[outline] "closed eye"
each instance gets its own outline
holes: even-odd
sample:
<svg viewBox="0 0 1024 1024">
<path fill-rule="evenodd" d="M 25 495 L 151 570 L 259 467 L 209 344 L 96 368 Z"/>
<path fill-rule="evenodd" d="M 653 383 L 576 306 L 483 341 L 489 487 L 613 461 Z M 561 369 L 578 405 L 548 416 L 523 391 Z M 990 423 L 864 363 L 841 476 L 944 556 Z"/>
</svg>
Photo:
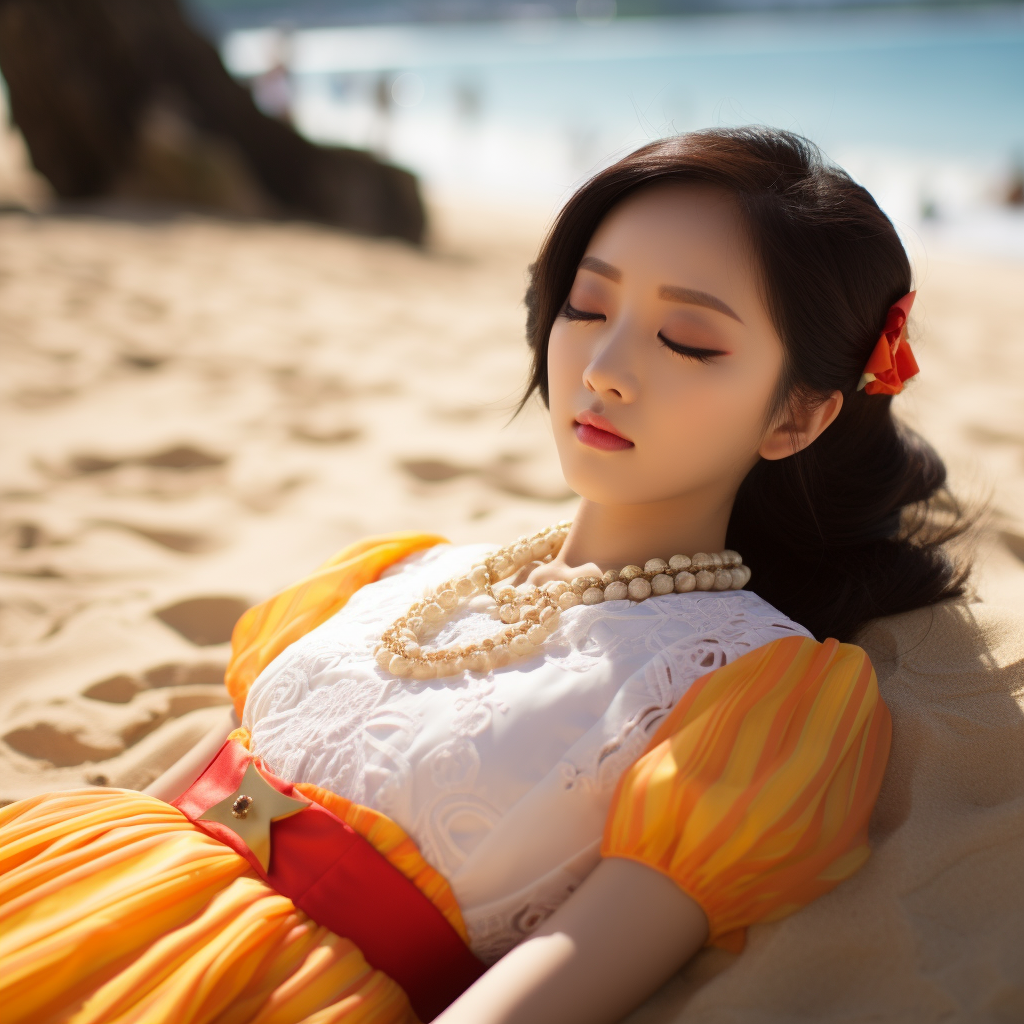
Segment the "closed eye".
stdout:
<svg viewBox="0 0 1024 1024">
<path fill-rule="evenodd" d="M 606 320 L 606 316 L 602 313 L 590 312 L 577 309 L 567 300 L 562 310 L 560 315 L 564 318 L 571 321 L 591 321 Z"/>
<path fill-rule="evenodd" d="M 659 332 L 658 337 L 665 346 L 674 352 L 683 356 L 694 359 L 702 363 L 709 363 L 713 358 L 727 355 L 727 351 L 713 349 L 694 347 L 671 341 Z"/>
</svg>

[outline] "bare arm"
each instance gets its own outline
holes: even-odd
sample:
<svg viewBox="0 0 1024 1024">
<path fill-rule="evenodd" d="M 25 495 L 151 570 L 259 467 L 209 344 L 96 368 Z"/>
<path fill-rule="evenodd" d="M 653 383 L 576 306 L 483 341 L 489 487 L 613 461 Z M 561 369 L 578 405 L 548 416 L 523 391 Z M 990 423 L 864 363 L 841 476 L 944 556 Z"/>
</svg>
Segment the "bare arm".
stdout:
<svg viewBox="0 0 1024 1024">
<path fill-rule="evenodd" d="M 182 794 L 198 777 L 223 744 L 230 732 L 239 726 L 239 721 L 233 709 L 227 709 L 222 721 L 215 726 L 189 751 L 146 788 L 143 792 L 168 802 L 172 801 Z"/>
<path fill-rule="evenodd" d="M 639 863 L 613 858 L 602 861 L 584 883 L 535 934 L 508 953 L 435 1021 L 441 1024 L 612 1024 L 642 1002 L 703 945 L 709 929 L 701 907 L 664 875 Z"/>
</svg>

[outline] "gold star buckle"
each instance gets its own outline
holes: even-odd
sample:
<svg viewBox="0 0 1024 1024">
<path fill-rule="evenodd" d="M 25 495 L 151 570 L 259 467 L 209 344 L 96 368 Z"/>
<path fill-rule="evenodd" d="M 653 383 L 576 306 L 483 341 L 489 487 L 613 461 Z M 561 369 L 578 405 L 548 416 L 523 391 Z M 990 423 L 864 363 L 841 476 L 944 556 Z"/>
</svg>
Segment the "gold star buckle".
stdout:
<svg viewBox="0 0 1024 1024">
<path fill-rule="evenodd" d="M 268 783 L 256 768 L 254 762 L 250 761 L 236 790 L 202 814 L 199 819 L 219 823 L 239 836 L 256 858 L 266 873 L 269 868 L 271 845 L 270 826 L 272 822 L 282 820 L 310 807 L 309 802 L 285 796 Z"/>
</svg>

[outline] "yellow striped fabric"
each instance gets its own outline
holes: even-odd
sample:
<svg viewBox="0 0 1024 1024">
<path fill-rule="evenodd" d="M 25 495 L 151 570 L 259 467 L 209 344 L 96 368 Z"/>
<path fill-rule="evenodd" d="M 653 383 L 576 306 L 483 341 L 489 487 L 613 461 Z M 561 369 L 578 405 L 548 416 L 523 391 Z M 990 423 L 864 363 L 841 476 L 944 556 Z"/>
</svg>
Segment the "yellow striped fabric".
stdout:
<svg viewBox="0 0 1024 1024">
<path fill-rule="evenodd" d="M 868 859 L 867 826 L 878 793 L 890 745 L 891 723 L 867 655 L 856 646 L 794 637 L 775 641 L 702 678 L 690 688 L 659 729 L 644 754 L 621 778 L 606 824 L 601 854 L 639 861 L 669 876 L 704 909 L 710 923 L 710 942 L 734 950 L 742 949 L 747 925 L 778 919 L 804 906 L 854 873 Z"/>
<path fill-rule="evenodd" d="M 225 676 L 225 683 L 240 717 L 251 684 L 263 669 L 288 646 L 324 622 L 342 608 L 356 590 L 377 579 L 384 570 L 412 553 L 447 541 L 441 536 L 409 532 L 367 538 L 345 548 L 314 572 L 268 600 L 244 613 L 235 626 L 232 637 L 232 654 Z"/>
<path fill-rule="evenodd" d="M 413 1024 L 415 1016 L 400 986 L 370 967 L 354 944 L 319 926 L 250 871 L 248 863 L 228 847 L 202 833 L 175 808 L 155 798 L 124 790 L 88 789 L 30 799 L 0 809 L 0 1016 L 5 1024 Z"/>
</svg>

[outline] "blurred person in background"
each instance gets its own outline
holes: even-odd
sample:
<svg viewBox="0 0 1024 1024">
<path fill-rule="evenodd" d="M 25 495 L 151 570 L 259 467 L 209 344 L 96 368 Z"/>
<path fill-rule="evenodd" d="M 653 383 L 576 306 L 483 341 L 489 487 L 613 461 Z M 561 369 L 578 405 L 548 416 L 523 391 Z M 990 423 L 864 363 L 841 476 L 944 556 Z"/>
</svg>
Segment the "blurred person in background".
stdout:
<svg viewBox="0 0 1024 1024">
<path fill-rule="evenodd" d="M 273 35 L 271 44 L 272 56 L 269 69 L 257 76 L 252 82 L 252 94 L 257 105 L 263 112 L 289 126 L 293 126 L 293 114 L 294 92 L 290 69 L 292 46 L 290 33 L 282 31 Z"/>
</svg>

